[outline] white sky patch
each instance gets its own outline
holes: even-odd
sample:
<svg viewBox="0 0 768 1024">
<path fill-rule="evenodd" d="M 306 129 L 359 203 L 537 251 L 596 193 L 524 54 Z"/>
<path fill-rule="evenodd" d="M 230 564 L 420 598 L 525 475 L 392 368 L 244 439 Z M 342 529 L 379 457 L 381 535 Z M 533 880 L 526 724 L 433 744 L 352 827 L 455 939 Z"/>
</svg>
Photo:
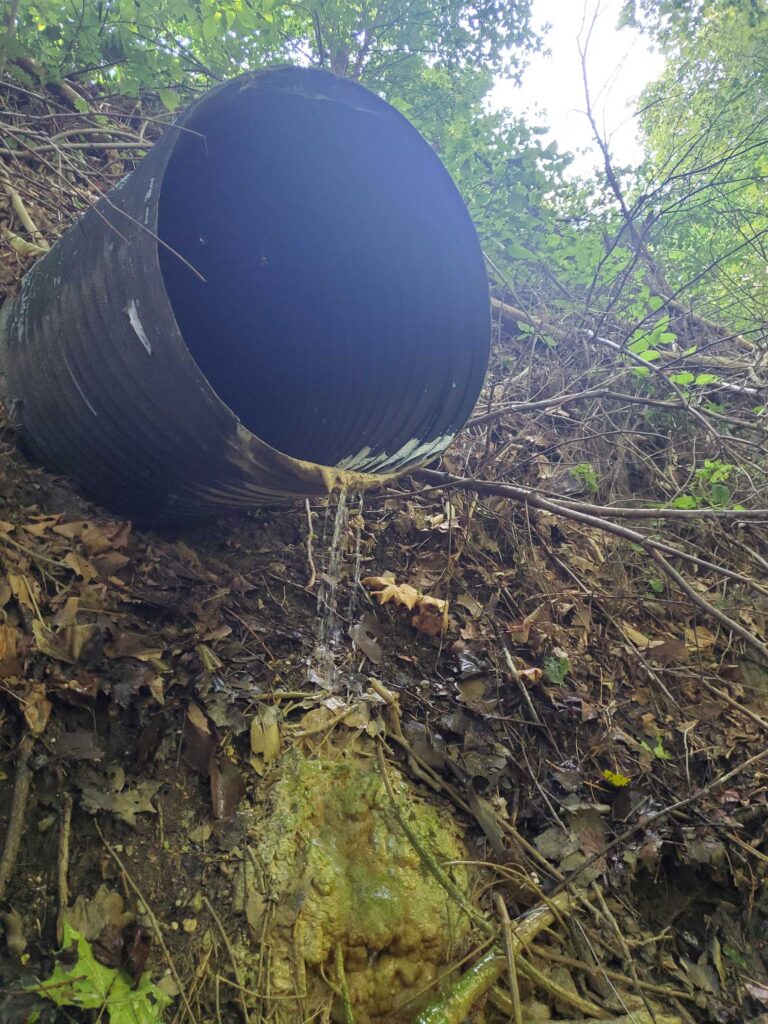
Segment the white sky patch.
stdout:
<svg viewBox="0 0 768 1024">
<path fill-rule="evenodd" d="M 516 114 L 528 114 L 529 123 L 549 126 L 550 132 L 541 139 L 546 144 L 555 139 L 561 151 L 569 151 L 577 157 L 569 169 L 570 174 L 587 175 L 596 167 L 602 167 L 602 160 L 587 119 L 579 44 L 586 44 L 590 25 L 594 22 L 587 48 L 586 64 L 593 110 L 600 132 L 608 141 L 614 162 L 619 166 L 639 163 L 642 158 L 635 113 L 637 99 L 644 86 L 659 76 L 663 68 L 663 58 L 652 50 L 646 38 L 632 28 L 617 28 L 623 0 L 533 0 L 533 24 L 539 30 L 548 22 L 551 26 L 545 36 L 544 46 L 551 53 L 534 55 L 523 75 L 523 83 L 519 87 L 508 81 L 497 81 L 489 97 L 489 108 L 496 110 L 506 107 Z"/>
</svg>

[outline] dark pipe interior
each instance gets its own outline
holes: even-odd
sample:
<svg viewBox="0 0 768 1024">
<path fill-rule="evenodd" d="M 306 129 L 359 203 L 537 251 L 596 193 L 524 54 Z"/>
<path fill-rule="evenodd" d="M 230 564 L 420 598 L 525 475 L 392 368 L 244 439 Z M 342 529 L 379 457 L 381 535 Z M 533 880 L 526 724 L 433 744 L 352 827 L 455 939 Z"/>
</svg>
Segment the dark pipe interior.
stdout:
<svg viewBox="0 0 768 1024">
<path fill-rule="evenodd" d="M 317 96 L 317 73 L 293 71 L 243 90 L 224 107 L 203 107 L 179 138 L 163 180 L 159 211 L 159 236 L 201 272 L 204 284 L 162 246 L 159 251 L 162 273 L 176 319 L 189 350 L 217 394 L 254 434 L 289 455 L 332 466 L 368 447 L 375 453 L 392 454 L 416 438 L 424 442 L 454 431 L 467 417 L 481 384 L 487 357 L 488 331 L 487 285 L 476 236 L 457 191 L 431 149 L 407 122 L 366 90 L 321 75 L 327 96 Z"/>
</svg>

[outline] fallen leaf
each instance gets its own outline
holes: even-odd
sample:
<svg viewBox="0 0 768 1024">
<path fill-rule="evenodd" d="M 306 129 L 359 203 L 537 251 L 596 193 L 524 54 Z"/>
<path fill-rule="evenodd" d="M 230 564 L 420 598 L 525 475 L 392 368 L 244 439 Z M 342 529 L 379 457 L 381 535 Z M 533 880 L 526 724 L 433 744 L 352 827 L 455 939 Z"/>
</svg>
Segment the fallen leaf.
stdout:
<svg viewBox="0 0 768 1024">
<path fill-rule="evenodd" d="M 183 758 L 190 767 L 206 776 L 210 773 L 214 754 L 219 742 L 219 735 L 215 727 L 197 705 L 191 703 L 187 709 L 183 729 Z"/>
<path fill-rule="evenodd" d="M 75 660 L 71 655 L 64 637 L 51 631 L 39 620 L 35 619 L 32 623 L 32 631 L 35 641 L 35 645 L 38 652 L 50 658 L 69 664 L 74 664 Z"/>
<path fill-rule="evenodd" d="M 144 635 L 136 633 L 122 632 L 114 642 L 105 644 L 104 651 L 108 658 L 134 658 L 146 662 L 160 659 L 164 651 L 163 646 L 150 642 L 149 638 Z"/>
<path fill-rule="evenodd" d="M 369 611 L 361 616 L 360 620 L 350 628 L 349 635 L 355 645 L 373 664 L 380 665 L 383 659 L 383 653 L 378 639 L 383 635 L 383 631 L 374 617 Z"/>
<path fill-rule="evenodd" d="M 35 579 L 23 574 L 8 573 L 7 578 L 11 591 L 21 608 L 33 615 L 38 615 L 43 602 L 43 596 L 39 585 Z"/>
<path fill-rule="evenodd" d="M 716 642 L 716 637 L 710 630 L 703 626 L 697 626 L 692 628 L 688 626 L 685 630 L 685 638 L 686 644 L 690 650 L 706 650 L 713 647 Z"/>
<path fill-rule="evenodd" d="M 433 637 L 439 635 L 443 630 L 443 616 L 435 614 L 425 609 L 412 616 L 411 620 L 411 624 L 420 632 Z"/>
<path fill-rule="evenodd" d="M 456 603 L 466 609 L 472 617 L 476 618 L 481 616 L 483 612 L 483 605 L 470 595 L 471 594 L 463 593 L 456 599 Z"/>
<path fill-rule="evenodd" d="M 227 759 L 223 759 L 221 766 L 215 758 L 211 765 L 210 782 L 213 813 L 216 819 L 223 820 L 230 818 L 235 812 L 245 792 L 245 786 L 242 778 L 235 764 Z"/>
<path fill-rule="evenodd" d="M 52 706 L 45 694 L 45 685 L 37 683 L 32 685 L 26 694 L 23 709 L 24 718 L 31 733 L 36 736 L 40 736 L 45 730 L 51 715 Z"/>
<path fill-rule="evenodd" d="M 614 788 L 622 788 L 627 786 L 631 783 L 631 778 L 618 772 L 615 772 L 607 769 L 602 772 L 603 779 L 611 786 Z"/>
<path fill-rule="evenodd" d="M 420 596 L 419 591 L 415 588 L 407 584 L 397 584 L 395 575 L 388 572 L 379 577 L 368 577 L 362 580 L 363 585 L 370 589 L 381 605 L 392 601 L 399 606 L 404 606 L 409 610 L 413 610 Z"/>
<path fill-rule="evenodd" d="M 154 780 L 145 780 L 132 789 L 127 789 L 117 792 L 109 792 L 103 786 L 81 782 L 81 791 L 85 810 L 92 814 L 102 811 L 110 812 L 132 828 L 136 828 L 136 815 L 140 813 L 157 813 L 151 801 L 162 783 Z"/>
<path fill-rule="evenodd" d="M 57 757 L 74 760 L 86 760 L 99 761 L 104 757 L 104 752 L 97 744 L 92 732 L 85 730 L 78 730 L 70 732 L 61 731 L 58 735 L 50 737 L 51 746 Z"/>
<path fill-rule="evenodd" d="M 87 583 L 98 576 L 98 570 L 88 559 L 76 552 L 72 551 L 67 553 L 62 562 L 71 569 Z"/>
<path fill-rule="evenodd" d="M 651 640 L 642 633 L 626 622 L 622 620 L 621 628 L 625 635 L 638 649 L 643 650 L 649 647 Z"/>
<path fill-rule="evenodd" d="M 648 649 L 648 654 L 650 658 L 662 664 L 668 664 L 674 662 L 683 662 L 688 660 L 688 650 L 684 640 L 676 638 L 672 638 L 658 643 L 652 643 Z"/>
<path fill-rule="evenodd" d="M 21 675 L 23 670 L 18 648 L 21 635 L 17 629 L 4 622 L 0 627 L 0 677 L 4 678 Z"/>
<path fill-rule="evenodd" d="M 250 763 L 259 775 L 263 775 L 269 766 L 279 757 L 281 750 L 281 740 L 278 722 L 279 718 L 277 709 L 273 706 L 269 706 L 260 710 L 258 714 L 252 719 L 250 727 L 250 743 L 252 755 L 250 759 Z"/>
</svg>

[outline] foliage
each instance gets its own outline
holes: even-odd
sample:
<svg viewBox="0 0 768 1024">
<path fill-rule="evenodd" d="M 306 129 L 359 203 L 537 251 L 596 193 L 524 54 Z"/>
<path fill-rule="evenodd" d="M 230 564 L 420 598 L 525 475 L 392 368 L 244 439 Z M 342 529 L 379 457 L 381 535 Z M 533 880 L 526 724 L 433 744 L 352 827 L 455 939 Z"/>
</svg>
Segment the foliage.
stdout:
<svg viewBox="0 0 768 1024">
<path fill-rule="evenodd" d="M 404 92 L 419 74 L 433 68 L 459 70 L 482 67 L 485 73 L 510 73 L 518 66 L 520 50 L 533 41 L 529 20 L 529 0 L 467 0 L 453 4 L 435 5 L 426 0 L 380 0 L 369 3 L 349 3 L 344 0 L 323 0 L 311 6 L 300 3 L 279 4 L 272 0 L 125 0 L 105 0 L 74 6 L 61 0 L 35 0 L 20 7 L 15 38 L 8 42 L 8 56 L 37 59 L 52 77 L 91 78 L 105 86 L 130 95 L 145 89 L 191 87 L 266 65 L 287 62 L 326 67 L 337 75 L 366 80 L 370 85 L 390 92 L 397 81 Z"/>
<path fill-rule="evenodd" d="M 170 1003 L 170 998 L 152 983 L 148 974 L 143 974 L 137 985 L 133 988 L 132 980 L 121 971 L 104 966 L 95 959 L 90 943 L 77 931 L 65 922 L 63 948 L 51 977 L 34 989 L 59 1006 L 108 1011 L 110 1024 L 153 1024 L 162 1020 L 162 1009 Z"/>
<path fill-rule="evenodd" d="M 660 256 L 673 290 L 706 301 L 708 315 L 746 331 L 767 317 L 768 301 L 765 242 L 768 231 L 768 149 L 768 8 L 756 0 L 699 0 L 695 4 L 669 0 L 661 4 L 645 3 L 626 13 L 654 37 L 667 59 L 665 72 L 644 93 L 642 120 L 648 159 L 641 198 L 643 229 L 649 247 Z"/>
</svg>

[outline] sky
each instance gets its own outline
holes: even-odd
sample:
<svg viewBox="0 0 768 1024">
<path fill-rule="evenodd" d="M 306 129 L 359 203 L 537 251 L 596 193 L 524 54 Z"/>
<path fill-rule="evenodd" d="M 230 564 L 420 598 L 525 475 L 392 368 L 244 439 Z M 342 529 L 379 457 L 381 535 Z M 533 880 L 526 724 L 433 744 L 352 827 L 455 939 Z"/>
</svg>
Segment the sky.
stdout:
<svg viewBox="0 0 768 1024">
<path fill-rule="evenodd" d="M 560 149 L 574 153 L 576 158 L 570 170 L 576 174 L 586 174 L 602 163 L 585 112 L 584 90 L 578 40 L 585 42 L 590 25 L 595 18 L 587 50 L 587 72 L 593 108 L 600 131 L 608 138 L 614 162 L 621 165 L 639 162 L 641 154 L 633 111 L 642 88 L 662 71 L 663 62 L 640 33 L 630 28 L 617 29 L 622 0 L 533 0 L 533 24 L 540 30 L 546 22 L 552 25 L 545 36 L 544 48 L 552 53 L 533 56 L 524 74 L 522 86 L 499 80 L 488 99 L 493 110 L 508 106 L 514 113 L 540 112 L 528 121 L 549 126 L 551 132 L 542 138 L 544 144 L 556 139 Z"/>
</svg>

